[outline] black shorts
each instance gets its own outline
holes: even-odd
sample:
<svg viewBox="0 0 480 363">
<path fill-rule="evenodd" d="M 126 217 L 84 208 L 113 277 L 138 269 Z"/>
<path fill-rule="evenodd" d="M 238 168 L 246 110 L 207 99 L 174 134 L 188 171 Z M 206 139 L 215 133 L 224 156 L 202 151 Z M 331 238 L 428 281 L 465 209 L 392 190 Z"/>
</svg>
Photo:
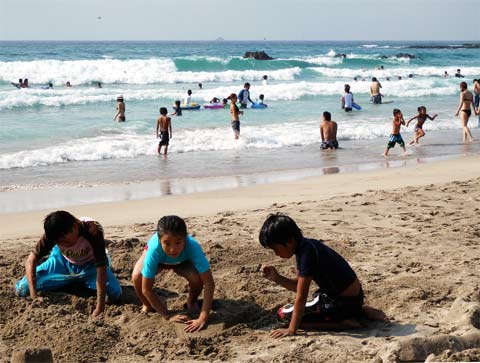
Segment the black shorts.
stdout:
<svg viewBox="0 0 480 363">
<path fill-rule="evenodd" d="M 320 146 L 322 150 L 329 149 L 337 149 L 339 145 L 337 140 L 332 140 L 334 141 L 323 141 Z"/>
<path fill-rule="evenodd" d="M 352 108 L 348 107 L 346 107 L 344 108 L 345 112 L 351 112 L 352 110 Z"/>
<path fill-rule="evenodd" d="M 169 144 L 169 133 L 167 132 L 161 131 L 160 134 L 160 139 L 159 146 L 168 146 Z"/>
<path fill-rule="evenodd" d="M 313 323 L 330 322 L 339 322 L 351 318 L 359 318 L 362 314 L 362 307 L 364 303 L 364 295 L 362 289 L 358 296 L 351 297 L 339 296 L 333 299 L 319 290 L 313 294 L 313 300 L 307 301 L 302 321 L 303 322 Z M 293 314 L 293 304 L 289 304 L 280 308 L 277 313 L 278 318 L 282 321 L 290 321 Z"/>
<path fill-rule="evenodd" d="M 126 121 L 126 117 L 124 116 L 118 116 L 119 123 L 120 122 L 125 122 Z"/>
<path fill-rule="evenodd" d="M 371 103 L 376 104 L 381 104 L 382 102 L 382 98 L 380 94 L 376 95 L 375 95 L 371 97 Z"/>
<path fill-rule="evenodd" d="M 240 132 L 240 121 L 232 121 L 231 124 L 232 129 L 235 131 Z"/>
</svg>

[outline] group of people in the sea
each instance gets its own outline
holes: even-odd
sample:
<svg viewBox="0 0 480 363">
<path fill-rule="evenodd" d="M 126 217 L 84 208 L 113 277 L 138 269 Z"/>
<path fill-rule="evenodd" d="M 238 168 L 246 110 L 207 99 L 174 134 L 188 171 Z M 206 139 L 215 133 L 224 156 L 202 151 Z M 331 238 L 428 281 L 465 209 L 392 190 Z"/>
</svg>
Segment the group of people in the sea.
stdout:
<svg viewBox="0 0 480 363">
<path fill-rule="evenodd" d="M 264 101 L 265 98 L 263 94 L 260 94 L 257 103 L 252 100 L 250 94 L 250 83 L 246 82 L 238 94 L 234 93 L 221 100 L 215 96 L 209 102 L 212 107 L 219 108 L 229 108 L 231 116 L 231 127 L 234 133 L 234 138 L 237 140 L 240 136 L 240 116 L 245 112 L 240 109 L 246 109 L 251 104 L 258 108 L 267 107 Z M 156 151 L 161 154 L 163 148 L 163 154 L 166 155 L 168 151 L 168 147 L 170 140 L 173 136 L 172 131 L 172 127 L 171 116 L 182 116 L 182 111 L 186 109 L 190 109 L 194 106 L 199 107 L 196 103 L 192 103 L 192 97 L 193 93 L 191 89 L 188 89 L 182 104 L 180 100 L 175 100 L 173 108 L 174 112 L 169 115 L 166 107 L 160 107 L 160 114 L 156 124 L 156 135 L 160 140 Z M 122 98 L 117 98 L 117 111 L 122 108 L 123 112 L 123 121 L 125 121 L 125 106 Z M 267 83 L 268 76 L 264 75 L 262 81 L 263 85 Z M 204 86 L 200 83 L 199 83 L 199 89 Z M 230 100 L 230 105 L 227 104 Z"/>
<path fill-rule="evenodd" d="M 402 125 L 408 127 L 411 122 L 416 120 L 415 129 L 415 133 L 410 145 L 419 143 L 419 139 L 425 136 L 425 132 L 423 129 L 424 123 L 428 120 L 434 120 L 439 114 L 429 115 L 425 106 L 419 106 L 417 109 L 418 113 L 405 122 L 402 112 L 396 108 L 393 111 L 392 130 L 384 153 L 384 157 L 388 156 L 389 151 L 398 143 L 404 152 L 406 152 L 405 143 L 400 133 Z M 467 82 L 460 82 L 460 100 L 455 116 L 460 116 L 462 126 L 463 142 L 473 142 L 474 140 L 468 125 L 469 120 L 472 114 L 480 115 L 480 79 L 473 79 L 473 85 L 474 93 L 469 91 Z M 323 112 L 323 120 L 320 126 L 321 146 L 322 149 L 338 149 L 337 132 L 337 124 L 331 120 L 331 114 L 328 112 Z M 354 99 L 349 84 L 345 84 L 344 89 L 344 94 L 341 99 L 341 107 L 346 112 L 352 112 L 354 103 Z M 370 89 L 372 104 L 382 104 L 382 95 L 380 91 L 382 87 L 377 78 L 373 77 Z"/>
</svg>

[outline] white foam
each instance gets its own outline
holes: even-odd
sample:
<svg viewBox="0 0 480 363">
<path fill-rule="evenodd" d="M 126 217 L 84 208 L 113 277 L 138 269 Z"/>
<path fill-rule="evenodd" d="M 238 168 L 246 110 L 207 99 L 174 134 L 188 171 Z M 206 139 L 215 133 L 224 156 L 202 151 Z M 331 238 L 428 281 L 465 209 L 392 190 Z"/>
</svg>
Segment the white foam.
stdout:
<svg viewBox="0 0 480 363">
<path fill-rule="evenodd" d="M 363 70 L 348 68 L 311 67 L 310 69 L 321 74 L 332 78 L 337 77 L 351 78 L 356 77 L 373 77 L 382 78 L 400 76 L 405 77 L 411 74 L 428 77 L 430 76 L 437 77 L 442 77 L 446 69 L 451 76 L 456 72 L 456 68 L 442 67 L 395 67 L 391 68 L 387 67 L 383 70 L 371 69 Z M 462 70 L 462 74 L 466 76 L 475 76 L 480 75 L 480 67 L 464 67 Z M 409 60 L 405 60 L 406 63 Z"/>
<path fill-rule="evenodd" d="M 137 100 L 159 100 L 170 105 L 175 100 L 182 99 L 185 95 L 185 90 L 164 88 L 159 88 L 151 86 L 141 89 L 123 86 L 114 89 L 104 88 L 100 89 L 83 87 L 61 88 L 48 90 L 34 89 L 28 89 L 5 91 L 0 91 L 0 109 L 7 109 L 16 107 L 47 106 L 61 106 L 108 102 L 114 102 L 118 94 L 122 94 L 127 102 Z M 306 82 L 279 83 L 266 85 L 253 85 L 250 91 L 253 100 L 263 93 L 266 98 L 266 103 L 273 101 L 293 101 L 306 97 L 336 95 L 340 96 L 343 92 L 344 84 L 349 83 L 354 95 L 369 94 L 370 90 L 370 78 L 366 76 L 367 81 L 363 82 L 346 81 Z M 391 97 L 415 97 L 435 95 L 454 95 L 458 93 L 458 81 L 454 79 L 428 78 L 424 79 L 417 78 L 409 79 L 400 80 L 382 81 L 383 88 L 381 92 Z M 242 85 L 231 85 L 193 91 L 193 100 L 200 103 L 209 102 L 213 96 L 222 98 L 232 93 L 238 93 Z"/>
<path fill-rule="evenodd" d="M 243 71 L 230 70 L 221 72 L 194 72 L 190 71 L 178 72 L 172 59 L 122 60 L 106 59 L 98 60 L 82 60 L 68 61 L 50 60 L 19 62 L 0 62 L 0 80 L 7 82 L 15 82 L 20 78 L 28 78 L 31 84 L 45 84 L 52 81 L 55 86 L 63 86 L 68 80 L 74 86 L 79 85 L 92 84 L 93 82 L 133 84 L 182 83 L 207 82 L 228 82 L 246 80 L 261 80 L 266 71 L 247 70 Z M 295 76 L 301 73 L 301 69 L 296 67 L 277 70 L 268 71 L 270 80 L 293 80 Z"/>
<path fill-rule="evenodd" d="M 318 119 L 311 121 L 275 123 L 258 126 L 249 126 L 247 121 L 242 121 L 242 135 L 239 141 L 235 141 L 231 128 L 227 125 L 215 128 L 181 129 L 176 131 L 169 148 L 169 153 L 179 153 L 205 151 L 220 151 L 240 149 L 273 149 L 294 146 L 305 146 L 319 143 Z M 75 142 L 69 142 L 42 148 L 0 155 L 0 169 L 22 168 L 51 165 L 77 161 L 91 161 L 107 159 L 132 158 L 145 155 L 155 155 L 158 141 L 149 134 L 138 134 L 132 131 L 90 138 L 75 139 Z M 362 119 L 358 114 L 354 120 L 347 117 L 338 119 L 339 129 L 338 140 L 362 140 L 388 136 L 392 125 L 382 116 L 373 116 L 368 119 Z M 450 120 L 436 119 L 435 122 L 427 123 L 426 130 L 440 130 L 458 128 Z M 402 128 L 402 132 L 413 132 L 413 126 L 408 129 Z"/>
</svg>

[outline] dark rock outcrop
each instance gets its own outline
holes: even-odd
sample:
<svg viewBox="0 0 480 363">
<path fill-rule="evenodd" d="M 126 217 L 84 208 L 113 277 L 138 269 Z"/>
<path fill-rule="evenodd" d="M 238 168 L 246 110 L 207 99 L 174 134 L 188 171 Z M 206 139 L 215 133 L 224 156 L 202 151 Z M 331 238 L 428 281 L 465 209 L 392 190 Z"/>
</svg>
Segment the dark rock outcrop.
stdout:
<svg viewBox="0 0 480 363">
<path fill-rule="evenodd" d="M 244 54 L 243 58 L 252 58 L 258 60 L 270 60 L 275 59 L 271 57 L 263 51 L 248 51 Z"/>
<path fill-rule="evenodd" d="M 395 57 L 400 58 L 404 58 L 415 59 L 416 57 L 415 55 L 407 53 L 399 53 L 395 55 L 397 56 Z"/>
</svg>

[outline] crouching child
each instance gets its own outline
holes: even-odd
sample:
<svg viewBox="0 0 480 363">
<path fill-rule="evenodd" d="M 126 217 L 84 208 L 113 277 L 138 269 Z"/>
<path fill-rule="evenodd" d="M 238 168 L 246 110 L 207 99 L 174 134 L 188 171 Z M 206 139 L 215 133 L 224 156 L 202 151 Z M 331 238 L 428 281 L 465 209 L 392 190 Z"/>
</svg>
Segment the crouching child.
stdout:
<svg viewBox="0 0 480 363">
<path fill-rule="evenodd" d="M 37 243 L 34 251 L 30 253 L 26 263 L 26 274 L 16 285 L 16 293 L 23 298 L 29 296 L 36 300 L 38 292 L 58 290 L 73 283 L 79 283 L 97 292 L 97 299 L 96 306 L 91 317 L 99 316 L 105 309 L 106 296 L 112 302 L 118 302 L 122 293 L 121 286 L 111 270 L 105 247 L 104 233 L 101 225 L 97 222 L 88 218 L 78 219 L 66 211 L 56 211 L 47 215 L 44 220 L 44 235 Z M 49 256 L 43 263 L 39 264 L 45 256 Z"/>
<path fill-rule="evenodd" d="M 135 265 L 132 275 L 133 284 L 137 294 L 143 305 L 142 310 L 146 312 L 154 310 L 161 314 L 167 320 L 186 323 L 185 332 L 199 331 L 206 326 L 212 306 L 215 285 L 208 261 L 197 241 L 187 234 L 187 228 L 183 219 L 177 216 L 163 216 L 158 222 L 157 231 L 149 240 L 141 256 Z M 165 270 L 171 270 L 188 281 L 189 289 L 186 305 L 189 314 L 198 314 L 198 319 L 190 319 L 187 315 L 177 314 L 173 311 L 168 310 L 166 303 L 153 290 L 155 275 Z M 204 288 L 204 301 L 200 305 L 198 298 Z"/>
<path fill-rule="evenodd" d="M 278 273 L 274 266 L 261 266 L 264 277 L 296 293 L 294 304 L 286 305 L 280 308 L 277 314 L 280 319 L 289 322 L 288 329 L 279 329 L 272 331 L 271 335 L 276 338 L 295 334 L 299 328 L 306 329 L 329 329 L 334 330 L 360 327 L 357 319 L 362 313 L 364 298 L 361 284 L 353 270 L 343 257 L 321 241 L 304 237 L 300 229 L 291 217 L 281 214 L 271 214 L 266 218 L 259 235 L 260 242 L 263 247 L 272 249 L 276 255 L 282 258 L 290 258 L 295 255 L 297 274 L 296 278 L 288 278 Z M 313 280 L 320 288 L 313 294 L 313 299 L 307 302 L 310 285 Z M 380 311 L 369 307 L 372 318 L 385 319 L 384 314 Z"/>
</svg>

